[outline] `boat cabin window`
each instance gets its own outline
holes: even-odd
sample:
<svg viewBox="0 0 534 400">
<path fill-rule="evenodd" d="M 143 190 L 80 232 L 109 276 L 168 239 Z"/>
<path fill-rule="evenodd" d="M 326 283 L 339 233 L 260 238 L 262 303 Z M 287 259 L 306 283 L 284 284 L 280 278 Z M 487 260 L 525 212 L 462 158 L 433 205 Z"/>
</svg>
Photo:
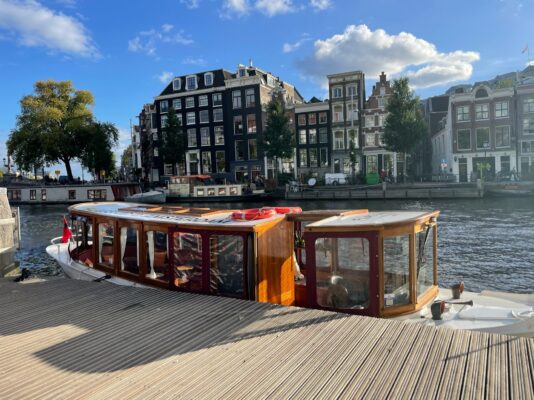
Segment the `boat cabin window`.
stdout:
<svg viewBox="0 0 534 400">
<path fill-rule="evenodd" d="M 98 245 L 99 243 L 98 262 L 101 264 L 113 268 L 113 257 L 114 253 L 113 249 L 114 243 L 114 227 L 113 223 L 106 223 L 99 223 L 98 226 Z"/>
<path fill-rule="evenodd" d="M 169 281 L 168 266 L 167 236 L 166 232 L 152 230 L 146 232 L 147 254 L 147 271 L 146 278 L 167 282 Z"/>
<path fill-rule="evenodd" d="M 427 290 L 431 288 L 434 283 L 434 254 L 433 250 L 434 244 L 434 226 L 429 226 L 416 234 L 416 282 L 417 293 L 418 297 L 424 294 Z"/>
<path fill-rule="evenodd" d="M 120 265 L 121 271 L 128 272 L 134 274 L 139 274 L 139 245 L 138 230 L 133 227 L 120 227 L 120 239 L 121 263 Z"/>
<path fill-rule="evenodd" d="M 92 229 L 92 219 L 87 217 L 77 216 L 71 222 L 73 239 L 75 243 L 75 247 L 71 253 L 72 258 L 88 266 L 92 267 L 94 263 L 93 254 Z"/>
<path fill-rule="evenodd" d="M 182 232 L 173 232 L 173 257 L 174 283 L 176 287 L 197 292 L 202 291 L 202 239 L 201 235 L 197 234 Z"/>
<path fill-rule="evenodd" d="M 400 236 L 385 237 L 383 242 L 384 260 L 384 306 L 387 307 L 410 304 L 410 278 L 409 274 L 410 268 L 410 242 L 409 235 Z"/>
<path fill-rule="evenodd" d="M 315 243 L 316 283 L 316 290 L 317 304 L 323 307 L 341 309 L 366 309 L 369 304 L 369 281 L 370 267 L 369 244 L 368 240 L 364 238 L 335 238 L 330 237 L 326 238 L 318 238 Z"/>
<path fill-rule="evenodd" d="M 210 235 L 210 293 L 219 294 L 231 296 L 244 297 L 244 242 L 243 237 L 231 235 Z"/>
</svg>

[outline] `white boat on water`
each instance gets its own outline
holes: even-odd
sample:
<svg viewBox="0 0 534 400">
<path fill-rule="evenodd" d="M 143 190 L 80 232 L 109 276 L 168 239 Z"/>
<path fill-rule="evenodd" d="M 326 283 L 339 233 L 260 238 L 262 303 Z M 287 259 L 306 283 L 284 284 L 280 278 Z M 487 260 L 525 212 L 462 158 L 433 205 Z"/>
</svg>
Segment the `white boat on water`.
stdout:
<svg viewBox="0 0 534 400">
<path fill-rule="evenodd" d="M 399 319 L 414 323 L 446 328 L 475 330 L 512 335 L 534 337 L 534 295 L 527 295 L 491 292 L 472 293 L 464 292 L 462 299 L 454 298 L 450 290 L 439 288 L 437 280 L 437 218 L 440 212 L 385 211 L 381 212 L 321 210 L 303 212 L 296 208 L 270 208 L 243 210 L 219 210 L 170 206 L 155 206 L 114 202 L 78 204 L 69 208 L 73 226 L 74 242 L 62 245 L 56 240 L 46 249 L 70 278 L 88 280 L 102 279 L 116 284 L 160 288 L 342 312 L 350 314 Z"/>
<path fill-rule="evenodd" d="M 125 198 L 125 201 L 134 203 L 157 204 L 164 204 L 166 201 L 166 195 L 164 191 L 156 190 L 151 191 L 138 193 L 132 195 Z"/>
</svg>

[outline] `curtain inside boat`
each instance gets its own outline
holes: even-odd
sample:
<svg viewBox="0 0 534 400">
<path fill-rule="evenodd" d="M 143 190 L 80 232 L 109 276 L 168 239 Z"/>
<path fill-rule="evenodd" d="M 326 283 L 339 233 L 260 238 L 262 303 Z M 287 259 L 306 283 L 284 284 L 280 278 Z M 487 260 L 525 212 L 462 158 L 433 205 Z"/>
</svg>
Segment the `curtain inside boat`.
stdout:
<svg viewBox="0 0 534 400">
<path fill-rule="evenodd" d="M 124 259 L 127 241 L 127 227 L 122 227 L 120 233 L 121 254 L 121 268 L 123 271 L 125 266 L 124 263 Z"/>
<path fill-rule="evenodd" d="M 150 272 L 148 276 L 152 279 L 156 279 L 156 274 L 154 268 L 154 246 L 155 248 L 154 239 L 154 231 L 148 231 L 147 234 L 148 250 L 149 258 Z"/>
</svg>

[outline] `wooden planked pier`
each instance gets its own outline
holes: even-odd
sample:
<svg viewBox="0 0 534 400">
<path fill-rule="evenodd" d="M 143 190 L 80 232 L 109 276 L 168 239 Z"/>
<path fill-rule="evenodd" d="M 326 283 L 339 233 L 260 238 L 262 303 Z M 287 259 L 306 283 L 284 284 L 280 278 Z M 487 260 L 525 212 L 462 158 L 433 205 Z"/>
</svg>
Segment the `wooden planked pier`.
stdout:
<svg viewBox="0 0 534 400">
<path fill-rule="evenodd" d="M 20 283 L 0 278 L 0 399 L 25 399 L 90 398 L 94 399 L 199 398 L 370 398 L 465 399 L 496 398 L 525 399 L 534 398 L 534 340 L 474 332 L 439 329 L 407 323 L 223 298 L 151 289 L 120 287 L 105 283 L 83 282 L 66 279 L 30 280 Z"/>
</svg>

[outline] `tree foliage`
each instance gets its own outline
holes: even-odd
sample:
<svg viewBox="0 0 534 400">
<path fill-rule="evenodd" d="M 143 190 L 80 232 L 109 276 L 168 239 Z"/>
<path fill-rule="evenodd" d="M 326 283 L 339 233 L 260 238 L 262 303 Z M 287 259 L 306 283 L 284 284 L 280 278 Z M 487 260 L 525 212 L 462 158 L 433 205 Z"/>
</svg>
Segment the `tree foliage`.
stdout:
<svg viewBox="0 0 534 400">
<path fill-rule="evenodd" d="M 172 164 L 173 174 L 175 173 L 175 166 L 184 162 L 185 158 L 185 154 L 187 147 L 187 140 L 176 114 L 173 108 L 170 108 L 167 117 L 166 126 L 162 129 L 163 135 L 163 143 L 160 149 L 160 153 L 165 163 Z"/>
<path fill-rule="evenodd" d="M 267 106 L 267 112 L 266 127 L 263 133 L 262 143 L 262 147 L 267 157 L 277 159 L 289 158 L 293 156 L 295 141 L 294 134 L 290 126 L 290 119 L 286 111 L 283 99 L 274 96 Z"/>
<path fill-rule="evenodd" d="M 132 155 L 133 149 L 132 144 L 129 144 L 124 150 L 121 156 L 121 169 L 125 174 L 129 171 L 133 171 L 133 160 Z"/>
<path fill-rule="evenodd" d="M 16 164 L 23 169 L 30 170 L 47 164 L 64 163 L 69 179 L 73 179 L 70 162 L 77 159 L 90 163 L 94 162 L 99 165 L 106 162 L 100 161 L 100 153 L 97 158 L 95 153 L 100 152 L 103 159 L 110 156 L 112 141 L 100 142 L 99 151 L 96 151 L 97 143 L 91 139 L 90 132 L 100 135 L 105 132 L 111 135 L 110 124 L 96 124 L 90 107 L 94 104 L 93 96 L 88 90 L 74 90 L 72 81 L 37 81 L 34 86 L 34 94 L 25 96 L 20 101 L 21 111 L 17 118 L 17 126 L 11 133 L 7 143 L 8 151 L 12 156 Z M 87 156 L 93 151 L 93 161 L 88 161 Z"/>
<path fill-rule="evenodd" d="M 115 159 L 114 154 L 111 149 L 117 144 L 118 138 L 118 131 L 114 124 L 95 122 L 82 129 L 83 150 L 79 158 L 83 166 L 90 170 L 98 179 L 102 179 L 102 170 L 108 176 L 112 176 L 115 171 Z"/>
</svg>

